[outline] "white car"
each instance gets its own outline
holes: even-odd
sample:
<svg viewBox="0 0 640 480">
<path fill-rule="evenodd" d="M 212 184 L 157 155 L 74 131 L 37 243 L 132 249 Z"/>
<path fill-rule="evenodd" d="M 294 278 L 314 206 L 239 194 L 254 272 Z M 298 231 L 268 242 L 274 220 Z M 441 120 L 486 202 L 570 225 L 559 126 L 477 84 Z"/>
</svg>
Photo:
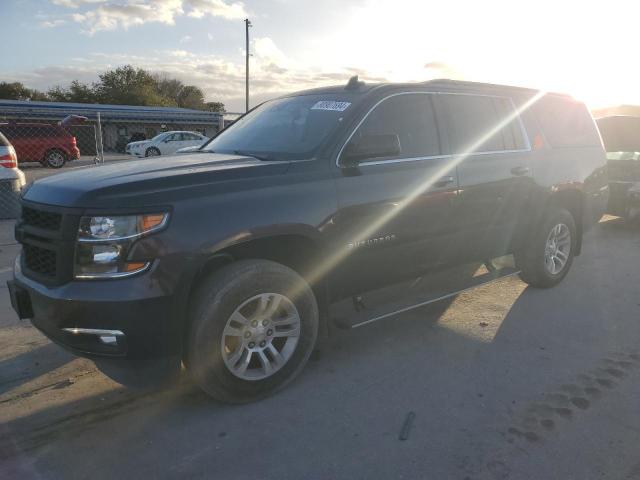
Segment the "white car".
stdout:
<svg viewBox="0 0 640 480">
<path fill-rule="evenodd" d="M 179 154 L 192 153 L 196 151 L 201 148 L 201 145 L 196 145 L 198 146 L 191 146 L 182 148 L 176 151 L 176 154 Z"/>
<path fill-rule="evenodd" d="M 126 153 L 137 157 L 146 157 L 175 154 L 180 149 L 193 146 L 198 147 L 210 139 L 200 133 L 187 131 L 168 131 L 160 134 L 148 140 L 133 142 L 126 145 Z"/>
<path fill-rule="evenodd" d="M 18 218 L 20 210 L 19 195 L 26 182 L 24 173 L 17 167 L 18 161 L 15 149 L 2 133 L 0 133 L 0 168 L 0 186 L 0 219 Z"/>
</svg>

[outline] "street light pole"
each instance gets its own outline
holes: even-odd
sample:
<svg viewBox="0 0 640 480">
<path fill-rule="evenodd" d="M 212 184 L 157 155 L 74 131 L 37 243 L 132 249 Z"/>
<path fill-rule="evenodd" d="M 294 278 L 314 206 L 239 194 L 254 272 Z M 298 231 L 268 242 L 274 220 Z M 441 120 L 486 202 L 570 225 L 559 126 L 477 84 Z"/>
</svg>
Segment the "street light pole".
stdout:
<svg viewBox="0 0 640 480">
<path fill-rule="evenodd" d="M 249 49 L 249 29 L 252 25 L 249 19 L 245 19 L 246 41 L 246 84 L 245 88 L 246 96 L 246 111 L 250 110 L 249 109 L 249 58 L 250 54 Z"/>
</svg>

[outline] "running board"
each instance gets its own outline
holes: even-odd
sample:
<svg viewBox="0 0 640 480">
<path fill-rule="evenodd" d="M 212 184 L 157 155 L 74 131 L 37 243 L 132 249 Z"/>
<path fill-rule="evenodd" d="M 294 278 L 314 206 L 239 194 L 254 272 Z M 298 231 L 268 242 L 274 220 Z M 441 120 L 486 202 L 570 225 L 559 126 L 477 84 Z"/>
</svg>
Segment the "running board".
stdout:
<svg viewBox="0 0 640 480">
<path fill-rule="evenodd" d="M 519 270 L 512 266 L 505 266 L 497 269 L 491 261 L 479 268 L 477 263 L 471 270 L 469 265 L 452 270 L 418 278 L 410 282 L 405 282 L 343 300 L 332 307 L 332 317 L 336 326 L 342 329 L 352 329 L 360 327 L 449 298 L 497 280 L 518 274 Z"/>
</svg>

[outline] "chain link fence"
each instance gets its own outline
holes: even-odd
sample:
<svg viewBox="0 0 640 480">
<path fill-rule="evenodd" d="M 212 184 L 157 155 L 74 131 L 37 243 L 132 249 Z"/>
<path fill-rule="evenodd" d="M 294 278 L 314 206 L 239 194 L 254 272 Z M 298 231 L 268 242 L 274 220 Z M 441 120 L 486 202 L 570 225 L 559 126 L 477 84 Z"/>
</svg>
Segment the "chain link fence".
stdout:
<svg viewBox="0 0 640 480">
<path fill-rule="evenodd" d="M 6 139 L 9 151 L 7 161 L 3 160 L 2 139 L 0 141 L 0 179 L 0 219 L 17 218 L 20 212 L 19 199 L 20 190 L 28 182 L 78 166 L 95 165 L 141 158 L 180 154 L 196 149 L 224 128 L 224 117 L 216 112 L 161 107 L 69 104 L 51 102 L 35 102 L 0 100 L 0 131 Z M 15 162 L 9 158 L 13 154 Z"/>
</svg>

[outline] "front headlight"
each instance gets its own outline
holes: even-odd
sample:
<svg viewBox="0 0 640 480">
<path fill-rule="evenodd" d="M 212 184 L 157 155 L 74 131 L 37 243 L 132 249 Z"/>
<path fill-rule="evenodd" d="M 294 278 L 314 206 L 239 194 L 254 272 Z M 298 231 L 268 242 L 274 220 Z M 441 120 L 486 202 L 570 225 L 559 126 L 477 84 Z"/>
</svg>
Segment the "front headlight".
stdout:
<svg viewBox="0 0 640 480">
<path fill-rule="evenodd" d="M 101 216 L 81 217 L 75 256 L 74 275 L 76 279 L 115 278 L 127 276 L 146 270 L 152 262 L 132 262 L 127 259 L 129 250 L 133 242 L 140 237 L 162 229 L 166 225 L 168 218 L 168 213 L 118 216 Z"/>
</svg>

